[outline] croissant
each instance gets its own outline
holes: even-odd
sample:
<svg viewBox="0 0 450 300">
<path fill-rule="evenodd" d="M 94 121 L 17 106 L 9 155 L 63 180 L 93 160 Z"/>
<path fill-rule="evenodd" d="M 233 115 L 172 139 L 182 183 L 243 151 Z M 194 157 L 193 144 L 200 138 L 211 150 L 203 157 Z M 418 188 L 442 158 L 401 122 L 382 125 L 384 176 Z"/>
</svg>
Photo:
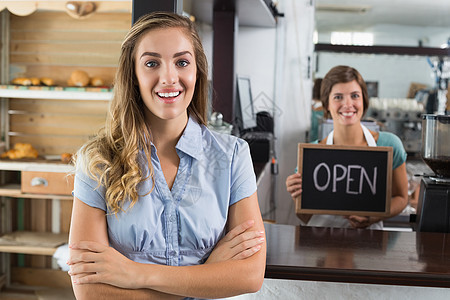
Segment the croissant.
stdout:
<svg viewBox="0 0 450 300">
<path fill-rule="evenodd" d="M 12 80 L 12 84 L 14 84 L 28 86 L 32 84 L 32 82 L 29 78 L 19 77 L 17 78 L 16 78 Z"/>
<path fill-rule="evenodd" d="M 38 156 L 38 151 L 34 148 L 33 148 L 31 144 L 27 143 L 15 143 L 14 148 L 7 151 L 1 154 L 1 158 L 17 159 L 24 158 L 37 158 Z"/>
</svg>

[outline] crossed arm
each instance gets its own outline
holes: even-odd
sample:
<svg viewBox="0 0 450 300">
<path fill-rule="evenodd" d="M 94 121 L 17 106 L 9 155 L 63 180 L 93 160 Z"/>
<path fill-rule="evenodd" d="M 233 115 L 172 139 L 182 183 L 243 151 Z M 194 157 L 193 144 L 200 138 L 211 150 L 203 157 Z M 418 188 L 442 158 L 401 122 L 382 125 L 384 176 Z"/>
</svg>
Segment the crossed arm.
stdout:
<svg viewBox="0 0 450 300">
<path fill-rule="evenodd" d="M 266 250 L 264 236 L 264 229 L 255 192 L 252 196 L 243 199 L 230 207 L 227 228 L 227 235 L 218 243 L 205 264 L 194 266 L 171 266 L 136 263 L 128 259 L 114 249 L 108 246 L 108 239 L 105 212 L 87 205 L 75 197 L 70 234 L 70 260 L 73 289 L 77 299 L 109 299 L 113 298 L 134 299 L 179 299 L 183 297 L 218 298 L 259 291 L 264 278 Z"/>
</svg>

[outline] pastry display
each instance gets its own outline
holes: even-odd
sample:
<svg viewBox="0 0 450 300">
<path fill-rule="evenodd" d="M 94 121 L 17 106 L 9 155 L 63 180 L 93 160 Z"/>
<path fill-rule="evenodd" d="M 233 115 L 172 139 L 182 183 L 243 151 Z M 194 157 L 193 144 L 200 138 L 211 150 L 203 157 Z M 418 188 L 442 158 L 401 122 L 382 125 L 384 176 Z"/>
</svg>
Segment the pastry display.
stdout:
<svg viewBox="0 0 450 300">
<path fill-rule="evenodd" d="M 76 70 L 72 72 L 70 77 L 67 82 L 69 86 L 83 87 L 88 86 L 88 85 L 90 81 L 89 75 L 84 71 L 80 70 Z"/>
<path fill-rule="evenodd" d="M 37 86 L 41 84 L 41 82 L 39 78 L 33 77 L 34 78 L 30 78 L 31 83 L 33 86 Z"/>
<path fill-rule="evenodd" d="M 70 163 L 72 159 L 72 154 L 68 153 L 62 153 L 61 156 L 61 161 L 65 163 Z"/>
<path fill-rule="evenodd" d="M 53 79 L 47 77 L 44 77 L 40 78 L 40 80 L 42 84 L 47 86 L 51 86 L 55 85 L 55 83 Z"/>
<path fill-rule="evenodd" d="M 80 70 L 76 70 L 71 73 L 70 77 L 67 81 L 67 85 L 70 87 L 104 87 L 105 83 L 103 79 L 97 76 L 90 78 L 86 71 Z M 15 85 L 26 86 L 31 86 L 36 87 L 40 86 L 49 87 L 55 86 L 55 80 L 49 77 L 18 77 L 11 80 L 11 84 Z M 32 89 L 38 89 L 37 87 Z"/>
<path fill-rule="evenodd" d="M 1 158 L 17 159 L 26 158 L 37 158 L 38 156 L 38 151 L 34 148 L 33 148 L 31 144 L 27 143 L 15 143 L 14 148 L 9 150 L 5 152 L 0 155 Z"/>
<path fill-rule="evenodd" d="M 91 77 L 90 84 L 91 86 L 96 87 L 104 86 L 105 85 L 103 79 L 102 79 L 99 77 L 93 77 L 92 79 Z"/>
<path fill-rule="evenodd" d="M 52 86 L 55 84 L 53 79 L 46 77 L 39 78 L 35 77 L 30 78 L 22 77 L 17 77 L 12 80 L 11 83 L 15 85 L 28 86 L 38 86 L 43 85 L 48 86 Z"/>
<path fill-rule="evenodd" d="M 15 78 L 10 82 L 13 84 L 27 86 L 32 85 L 32 81 L 28 78 L 20 77 L 16 78 Z"/>
</svg>

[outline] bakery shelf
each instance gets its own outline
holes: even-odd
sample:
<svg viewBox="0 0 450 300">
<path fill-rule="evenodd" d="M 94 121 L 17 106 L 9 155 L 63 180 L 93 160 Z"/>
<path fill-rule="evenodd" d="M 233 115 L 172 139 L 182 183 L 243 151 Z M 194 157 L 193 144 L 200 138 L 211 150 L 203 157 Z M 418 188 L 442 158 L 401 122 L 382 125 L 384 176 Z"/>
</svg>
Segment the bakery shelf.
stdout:
<svg viewBox="0 0 450 300">
<path fill-rule="evenodd" d="M 4 235 L 0 237 L 0 252 L 42 255 L 53 255 L 55 252 L 58 246 L 62 245 L 68 242 L 68 234 L 53 233 L 47 232 L 16 231 L 9 234 Z"/>
<path fill-rule="evenodd" d="M 0 290 L 2 290 L 2 289 L 6 284 L 6 275 L 0 275 Z"/>
<path fill-rule="evenodd" d="M 69 100 L 95 100 L 108 101 L 112 99 L 113 93 L 111 89 L 93 88 L 57 88 L 39 89 L 32 87 L 2 86 L 0 88 L 0 98 L 11 98 L 34 99 L 46 99 Z"/>
<path fill-rule="evenodd" d="M 30 159 L 26 160 L 12 160 L 0 159 L 0 170 L 15 171 L 26 171 L 49 172 L 60 172 L 69 173 L 74 171 L 74 166 L 66 163 L 52 161 L 42 160 L 34 160 Z"/>
<path fill-rule="evenodd" d="M 40 289 L 35 291 L 37 295 L 39 295 L 38 299 L 62 299 L 67 300 L 71 299 L 75 300 L 73 294 L 70 275 L 66 271 L 59 269 L 52 269 L 33 267 L 11 267 L 11 288 L 14 287 L 19 288 L 22 284 L 24 289 L 33 289 L 35 287 Z M 53 293 L 44 293 L 46 289 L 45 287 L 51 288 Z"/>
<path fill-rule="evenodd" d="M 23 288 L 21 287 L 18 288 L 17 285 L 5 285 L 5 287 L 1 290 L 0 291 L 0 299 L 17 300 L 39 300 L 38 296 L 36 295 L 35 290 L 29 287 L 28 286 Z"/>
<path fill-rule="evenodd" d="M 0 186 L 0 196 L 16 198 L 38 199 L 47 199 L 68 200 L 73 200 L 73 196 L 69 195 L 65 195 L 43 194 L 38 194 L 22 193 L 20 184 L 10 184 L 6 185 Z"/>
<path fill-rule="evenodd" d="M 0 252 L 11 253 L 27 254 L 40 255 L 45 255 L 52 256 L 55 252 L 57 248 L 49 247 L 29 246 L 25 245 L 17 246 L 4 245 L 0 245 Z"/>
<path fill-rule="evenodd" d="M 19 195 L 23 194 L 21 192 L 21 188 L 20 184 L 7 184 L 9 185 L 4 185 L 0 186 L 0 196 L 12 197 L 17 198 L 22 197 L 20 198 L 24 198 Z"/>
</svg>

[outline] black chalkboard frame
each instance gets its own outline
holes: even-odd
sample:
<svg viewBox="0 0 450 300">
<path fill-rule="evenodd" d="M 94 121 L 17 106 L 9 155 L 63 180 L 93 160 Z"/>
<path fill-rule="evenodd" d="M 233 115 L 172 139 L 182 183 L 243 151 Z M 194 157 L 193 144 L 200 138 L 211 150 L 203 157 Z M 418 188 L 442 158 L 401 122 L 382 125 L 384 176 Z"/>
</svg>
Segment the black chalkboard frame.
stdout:
<svg viewBox="0 0 450 300">
<path fill-rule="evenodd" d="M 320 214 L 343 215 L 377 216 L 382 217 L 387 217 L 390 213 L 390 207 L 392 191 L 392 174 L 393 152 L 392 147 L 379 147 L 357 146 L 333 145 L 318 144 L 298 143 L 298 160 L 297 164 L 298 172 L 302 174 L 305 160 L 308 161 L 307 152 L 314 152 L 319 156 L 321 150 L 328 150 L 327 153 L 331 150 L 336 156 L 343 151 L 351 151 L 350 153 L 354 155 L 364 155 L 370 160 L 374 153 L 379 153 L 385 158 L 383 161 L 379 162 L 381 166 L 385 164 L 386 176 L 385 189 L 381 190 L 384 191 L 386 196 L 376 200 L 380 201 L 379 206 L 383 200 L 384 202 L 383 209 L 378 210 L 358 208 L 356 210 L 342 209 L 328 209 L 321 207 L 311 207 L 305 208 L 304 201 L 302 203 L 302 194 L 308 194 L 308 186 L 302 186 L 303 193 L 295 200 L 295 208 L 297 216 L 304 214 Z M 336 194 L 337 198 L 333 197 L 333 202 L 335 203 L 344 196 Z M 308 205 L 312 205 L 310 201 Z M 336 159 L 333 154 L 333 159 Z"/>
</svg>

